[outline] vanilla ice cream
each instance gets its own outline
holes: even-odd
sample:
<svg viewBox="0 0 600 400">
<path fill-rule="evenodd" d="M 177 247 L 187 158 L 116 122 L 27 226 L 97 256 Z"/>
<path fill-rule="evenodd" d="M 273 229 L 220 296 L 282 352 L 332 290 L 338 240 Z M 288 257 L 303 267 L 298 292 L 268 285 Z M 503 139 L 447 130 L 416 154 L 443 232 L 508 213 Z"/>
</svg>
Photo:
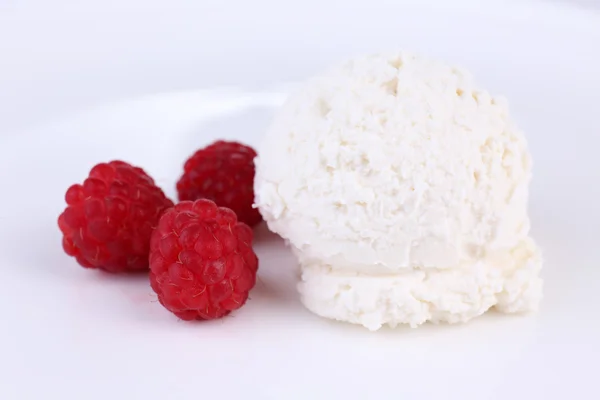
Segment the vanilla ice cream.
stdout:
<svg viewBox="0 0 600 400">
<path fill-rule="evenodd" d="M 405 53 L 358 57 L 313 79 L 285 103 L 267 133 L 259 153 L 255 182 L 256 204 L 271 230 L 285 238 L 297 255 L 301 269 L 300 292 L 304 306 L 321 316 L 364 325 L 371 330 L 404 323 L 416 326 L 425 322 L 461 322 L 481 314 L 492 307 L 504 312 L 523 312 L 536 309 L 541 298 L 541 254 L 529 235 L 529 221 L 527 213 L 528 184 L 531 178 L 531 161 L 524 136 L 511 121 L 506 101 L 478 88 L 467 72 L 432 60 Z"/>
</svg>

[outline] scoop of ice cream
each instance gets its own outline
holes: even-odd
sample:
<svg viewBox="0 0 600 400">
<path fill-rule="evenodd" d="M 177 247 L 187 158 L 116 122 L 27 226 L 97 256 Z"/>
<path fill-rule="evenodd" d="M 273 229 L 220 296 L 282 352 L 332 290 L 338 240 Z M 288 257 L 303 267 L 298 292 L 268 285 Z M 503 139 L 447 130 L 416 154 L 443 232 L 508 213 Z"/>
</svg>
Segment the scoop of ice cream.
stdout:
<svg viewBox="0 0 600 400">
<path fill-rule="evenodd" d="M 314 273 L 327 278 L 357 274 L 358 279 L 368 278 L 395 279 L 414 270 L 440 272 L 447 269 L 471 270 L 475 264 L 502 269 L 497 260 L 504 259 L 527 240 L 529 225 L 527 210 L 528 185 L 531 175 L 531 162 L 524 136 L 511 121 L 506 101 L 478 88 L 468 73 L 432 60 L 405 53 L 396 53 L 355 59 L 314 78 L 288 100 L 276 117 L 260 148 L 255 182 L 256 204 L 271 230 L 279 234 L 289 242 L 299 258 L 305 277 L 300 287 L 306 306 L 321 314 L 312 299 L 318 298 Z M 375 288 L 363 289 L 359 293 L 372 295 Z M 536 247 L 532 245 L 532 258 L 539 259 Z M 491 301 L 485 310 L 499 302 Z M 351 320 L 347 315 L 338 319 Z"/>
</svg>

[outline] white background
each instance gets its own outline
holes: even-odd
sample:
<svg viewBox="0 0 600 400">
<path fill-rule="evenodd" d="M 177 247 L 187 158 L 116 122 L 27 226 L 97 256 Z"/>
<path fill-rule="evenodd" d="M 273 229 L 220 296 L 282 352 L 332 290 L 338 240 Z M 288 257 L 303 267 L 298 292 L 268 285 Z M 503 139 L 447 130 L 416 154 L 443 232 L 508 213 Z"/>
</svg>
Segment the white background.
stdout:
<svg viewBox="0 0 600 400">
<path fill-rule="evenodd" d="M 0 399 L 189 399 L 201 397 L 275 399 L 344 398 L 355 399 L 440 398 L 475 399 L 600 398 L 595 367 L 599 350 L 600 254 L 597 243 L 600 236 L 600 159 L 598 155 L 600 127 L 600 15 L 590 8 L 570 6 L 565 2 L 414 1 L 372 0 L 365 2 L 325 0 L 293 3 L 280 1 L 38 1 L 0 0 L 0 268 L 2 272 L 0 312 L 4 319 L 0 333 Z M 528 136 L 535 163 L 531 197 L 532 233 L 544 250 L 545 299 L 540 314 L 524 317 L 489 315 L 460 327 L 434 326 L 376 332 L 320 319 L 303 310 L 295 296 L 293 260 L 280 241 L 261 228 L 257 232 L 257 252 L 261 260 L 260 280 L 249 303 L 231 318 L 204 324 L 180 323 L 155 302 L 145 277 L 116 277 L 84 271 L 62 253 L 56 221 L 65 187 L 81 178 L 93 163 L 115 157 L 123 157 L 146 167 L 171 194 L 183 158 L 195 147 L 217 136 L 232 136 L 255 145 L 289 84 L 310 76 L 328 64 L 354 54 L 399 47 L 424 52 L 468 67 L 486 87 L 509 98 L 513 114 Z M 216 94 L 197 90 L 227 87 Z"/>
<path fill-rule="evenodd" d="M 454 51 L 437 44 L 440 38 L 475 47 L 477 54 L 465 55 L 470 65 L 486 57 L 491 48 L 481 52 L 487 41 L 510 43 L 523 40 L 548 47 L 539 50 L 550 50 L 552 39 L 544 27 L 561 26 L 583 32 L 596 22 L 590 14 L 600 8 L 599 0 L 541 0 L 535 1 L 445 0 L 379 0 L 375 1 L 329 0 L 286 1 L 268 0 L 116 0 L 94 1 L 66 0 L 0 0 L 0 131 L 2 135 L 22 125 L 43 121 L 60 113 L 134 95 L 228 85 L 263 88 L 277 82 L 300 79 L 343 57 L 365 51 L 415 45 L 429 52 L 445 56 Z M 516 31 L 495 31 L 488 28 L 488 20 L 480 14 L 496 20 L 509 19 L 521 24 Z M 416 37 L 399 36 L 406 29 L 398 26 L 399 21 L 428 28 Z M 407 9 L 430 8 L 425 20 L 403 21 Z M 571 19 L 560 20 L 561 14 L 573 14 L 566 4 L 582 10 L 575 25 Z M 453 10 L 463 10 L 463 27 L 452 21 Z M 525 26 L 524 22 L 533 17 L 542 23 L 540 27 Z M 557 6 L 546 10 L 542 19 L 536 4 Z M 520 4 L 519 11 L 514 13 L 514 4 Z"/>
</svg>

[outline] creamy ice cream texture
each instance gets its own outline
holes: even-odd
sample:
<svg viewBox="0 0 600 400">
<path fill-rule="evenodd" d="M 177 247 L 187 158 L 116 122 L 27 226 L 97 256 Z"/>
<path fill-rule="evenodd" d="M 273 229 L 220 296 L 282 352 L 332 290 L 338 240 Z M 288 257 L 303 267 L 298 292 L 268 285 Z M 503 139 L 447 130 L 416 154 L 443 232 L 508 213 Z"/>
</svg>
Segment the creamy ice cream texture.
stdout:
<svg viewBox="0 0 600 400">
<path fill-rule="evenodd" d="M 373 331 L 385 325 L 409 324 L 414 327 L 425 322 L 464 322 L 493 308 L 503 312 L 525 312 L 537 309 L 542 291 L 540 252 L 528 234 L 530 226 L 527 211 L 528 187 L 531 177 L 531 159 L 524 136 L 511 120 L 506 101 L 477 87 L 469 73 L 436 61 L 406 53 L 397 53 L 356 58 L 315 78 L 287 100 L 270 127 L 259 150 L 255 183 L 256 204 L 271 230 L 285 238 L 298 258 L 302 275 L 298 286 L 303 304 L 317 315 L 363 325 Z"/>
</svg>

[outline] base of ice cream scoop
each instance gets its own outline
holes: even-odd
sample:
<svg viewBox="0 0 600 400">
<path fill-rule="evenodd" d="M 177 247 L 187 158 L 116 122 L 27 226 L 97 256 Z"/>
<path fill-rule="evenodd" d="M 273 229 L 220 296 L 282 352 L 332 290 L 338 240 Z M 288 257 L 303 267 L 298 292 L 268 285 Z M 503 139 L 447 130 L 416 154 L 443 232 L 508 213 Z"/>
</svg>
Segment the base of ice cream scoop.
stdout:
<svg viewBox="0 0 600 400">
<path fill-rule="evenodd" d="M 302 271 L 301 280 L 298 286 L 303 304 L 311 311 L 320 316 L 361 325 L 371 330 L 377 330 L 384 325 L 395 326 L 405 324 L 415 327 L 428 321 L 435 323 L 444 322 L 450 323 L 465 322 L 493 308 L 501 312 L 512 313 L 536 311 L 542 296 L 542 281 L 539 276 L 542 263 L 540 252 L 531 239 L 526 239 L 510 250 L 493 254 L 473 263 L 463 263 L 459 267 L 448 270 L 432 269 L 419 269 L 391 275 L 374 275 L 333 272 L 330 266 L 314 264 L 301 266 Z"/>
</svg>

